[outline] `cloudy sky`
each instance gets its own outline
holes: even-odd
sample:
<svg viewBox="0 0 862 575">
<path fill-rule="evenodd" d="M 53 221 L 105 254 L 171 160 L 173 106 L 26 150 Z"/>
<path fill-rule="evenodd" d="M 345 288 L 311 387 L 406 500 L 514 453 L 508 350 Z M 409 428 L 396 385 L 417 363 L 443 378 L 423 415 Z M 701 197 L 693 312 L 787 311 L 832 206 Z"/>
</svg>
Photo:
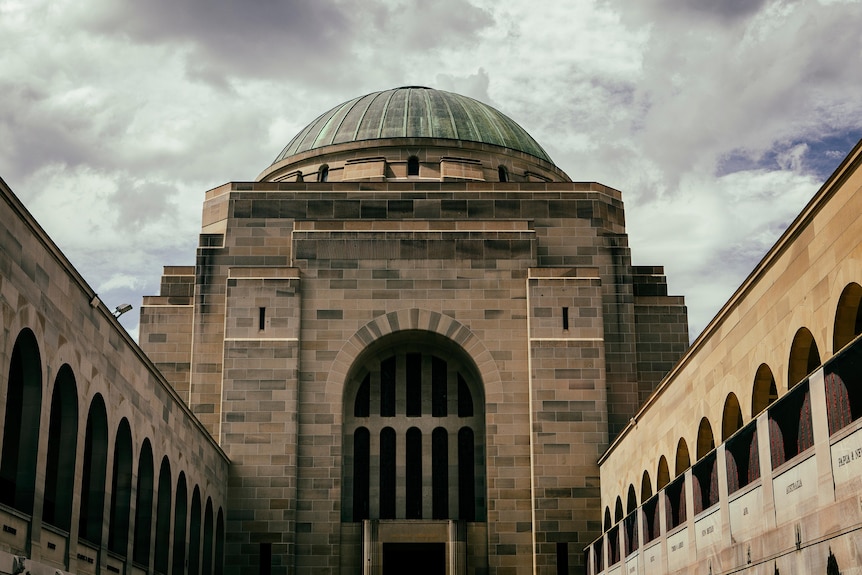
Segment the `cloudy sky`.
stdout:
<svg viewBox="0 0 862 575">
<path fill-rule="evenodd" d="M 326 109 L 360 94 L 402 85 L 424 85 L 469 95 L 502 110 L 531 133 L 573 180 L 598 181 L 623 191 L 634 264 L 665 265 L 672 293 L 687 296 L 692 336 L 696 336 L 862 135 L 862 2 L 837 0 L 572 0 L 561 1 L 415 0 L 0 0 L 0 173 L 108 305 L 130 302 L 138 309 L 142 295 L 156 294 L 162 265 L 193 265 L 204 191 L 229 181 L 254 179 L 300 129 Z M 137 310 L 121 318 L 129 332 L 137 334 Z"/>
</svg>

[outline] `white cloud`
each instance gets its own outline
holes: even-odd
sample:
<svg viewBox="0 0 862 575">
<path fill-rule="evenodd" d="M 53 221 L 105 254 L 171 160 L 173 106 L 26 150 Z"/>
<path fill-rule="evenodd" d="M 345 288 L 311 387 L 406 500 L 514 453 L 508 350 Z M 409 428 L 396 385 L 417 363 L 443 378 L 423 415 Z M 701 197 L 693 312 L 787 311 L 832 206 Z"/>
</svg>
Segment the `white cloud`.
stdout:
<svg viewBox="0 0 862 575">
<path fill-rule="evenodd" d="M 142 285 L 141 279 L 137 276 L 125 273 L 115 273 L 96 288 L 97 292 L 102 292 L 125 288 L 126 289 L 131 290 L 140 289 Z"/>
<path fill-rule="evenodd" d="M 73 0 L 0 0 L 0 134 L 0 172 L 85 276 L 111 299 L 139 302 L 142 293 L 156 293 L 162 264 L 193 264 L 203 191 L 227 181 L 254 179 L 301 128 L 326 109 L 363 93 L 406 84 L 429 85 L 466 94 L 494 105 L 526 128 L 573 179 L 599 181 L 623 191 L 635 263 L 666 265 L 672 292 L 687 295 L 695 335 L 820 184 L 824 176 L 862 132 L 862 77 L 851 64 L 862 56 L 862 4 L 855 2 L 659 0 L 554 0 L 543 3 L 446 0 L 429 7 L 412 0 L 382 0 L 364 3 L 362 11 L 343 1 L 219 4 L 216 10 L 204 2 Z"/>
<path fill-rule="evenodd" d="M 125 173 L 100 171 L 87 166 L 69 167 L 61 165 L 49 165 L 34 173 L 19 186 L 19 195 L 32 214 L 109 307 L 128 302 L 139 306 L 142 294 L 156 294 L 163 265 L 192 264 L 200 222 L 202 194 L 200 182 L 191 189 L 171 183 L 134 178 Z M 183 195 L 196 198 L 197 202 L 179 201 Z M 136 330 L 136 318 L 123 320 Z"/>
<path fill-rule="evenodd" d="M 810 175 L 788 170 L 782 171 L 753 170 L 734 173 L 712 179 L 709 174 L 689 173 L 681 177 L 679 194 L 661 196 L 657 201 L 637 205 L 627 204 L 627 227 L 631 240 L 634 264 L 664 265 L 668 277 L 670 293 L 687 296 L 692 337 L 696 336 L 742 282 L 818 189 L 820 183 Z"/>
</svg>

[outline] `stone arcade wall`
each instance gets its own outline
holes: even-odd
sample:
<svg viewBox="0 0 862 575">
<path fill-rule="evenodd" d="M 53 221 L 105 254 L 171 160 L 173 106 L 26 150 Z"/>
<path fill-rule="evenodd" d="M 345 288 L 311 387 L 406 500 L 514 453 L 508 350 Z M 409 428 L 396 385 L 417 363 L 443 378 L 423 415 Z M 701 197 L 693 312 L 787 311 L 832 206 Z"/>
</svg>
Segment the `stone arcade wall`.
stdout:
<svg viewBox="0 0 862 575">
<path fill-rule="evenodd" d="M 744 426 L 757 425 L 763 489 L 752 489 L 751 519 L 740 521 L 726 491 L 721 491 L 721 504 L 715 511 L 714 541 L 701 542 L 689 505 L 688 535 L 667 534 L 662 520 L 662 545 L 658 568 L 644 567 L 643 550 L 633 573 L 673 572 L 679 569 L 711 569 L 713 573 L 774 573 L 824 573 L 830 544 L 843 573 L 859 572 L 860 513 L 857 478 L 854 490 L 840 487 L 843 466 L 829 461 L 842 434 L 828 428 L 821 367 L 852 347 L 851 342 L 862 333 L 862 268 L 862 142 L 855 147 L 649 399 L 601 460 L 602 505 L 605 510 L 605 531 L 624 530 L 623 518 L 680 475 L 690 484 L 688 466 L 718 455 L 718 478 L 724 477 L 723 454 L 726 440 Z M 777 436 L 765 409 L 811 375 L 811 409 L 814 416 L 814 446 L 792 468 L 799 476 L 787 482 L 788 465 L 770 461 L 770 444 Z M 622 568 L 605 562 L 599 571 L 612 573 Z M 813 490 L 813 498 L 801 499 L 802 487 Z M 853 403 L 853 418 L 859 416 L 859 405 Z"/>
<path fill-rule="evenodd" d="M 857 339 L 833 360 L 817 370 L 721 445 L 607 530 L 605 534 L 588 548 L 589 575 L 689 573 L 788 575 L 830 574 L 830 562 L 847 575 L 862 571 L 859 554 L 862 526 L 862 378 L 858 376 L 862 358 L 862 339 Z M 842 384 L 835 386 L 837 373 Z"/>
<path fill-rule="evenodd" d="M 3 451 L 0 466 L 0 572 L 120 574 L 166 572 L 172 564 L 174 573 L 221 573 L 229 461 L 177 394 L 4 183 L 0 179 L 0 419 Z"/>
</svg>

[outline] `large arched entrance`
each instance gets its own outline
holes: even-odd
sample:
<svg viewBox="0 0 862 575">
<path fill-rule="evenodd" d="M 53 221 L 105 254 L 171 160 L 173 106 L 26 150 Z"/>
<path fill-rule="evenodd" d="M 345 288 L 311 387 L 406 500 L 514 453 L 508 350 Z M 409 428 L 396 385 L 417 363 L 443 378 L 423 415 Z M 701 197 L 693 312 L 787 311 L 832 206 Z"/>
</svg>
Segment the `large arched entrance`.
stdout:
<svg viewBox="0 0 862 575">
<path fill-rule="evenodd" d="M 466 541 L 469 526 L 486 522 L 484 392 L 476 367 L 460 346 L 438 334 L 417 330 L 396 332 L 374 342 L 357 358 L 349 373 L 344 396 L 342 522 L 361 524 L 363 572 L 381 574 L 404 572 L 439 574 L 468 572 Z"/>
</svg>

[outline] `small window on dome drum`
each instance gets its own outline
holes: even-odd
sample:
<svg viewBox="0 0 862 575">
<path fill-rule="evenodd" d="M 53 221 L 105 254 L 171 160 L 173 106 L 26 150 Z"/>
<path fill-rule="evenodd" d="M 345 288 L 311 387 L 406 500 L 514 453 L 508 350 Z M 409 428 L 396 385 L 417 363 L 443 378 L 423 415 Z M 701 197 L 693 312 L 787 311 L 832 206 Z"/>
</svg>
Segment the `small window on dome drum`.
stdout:
<svg viewBox="0 0 862 575">
<path fill-rule="evenodd" d="M 415 156 L 411 156 L 407 162 L 407 176 L 419 176 L 419 159 Z"/>
<path fill-rule="evenodd" d="M 498 177 L 500 182 L 507 182 L 509 181 L 508 177 L 508 173 L 507 169 L 503 166 L 502 165 L 498 167 Z"/>
<path fill-rule="evenodd" d="M 318 174 L 318 181 L 321 182 L 327 182 L 328 180 L 329 168 L 327 165 L 324 165 L 320 167 Z"/>
</svg>

